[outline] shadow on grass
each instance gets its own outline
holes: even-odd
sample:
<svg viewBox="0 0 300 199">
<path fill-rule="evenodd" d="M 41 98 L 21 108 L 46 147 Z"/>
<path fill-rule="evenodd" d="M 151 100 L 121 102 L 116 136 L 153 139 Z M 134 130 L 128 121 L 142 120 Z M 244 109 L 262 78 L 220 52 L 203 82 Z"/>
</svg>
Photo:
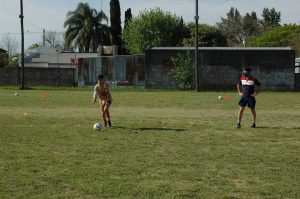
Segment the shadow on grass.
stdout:
<svg viewBox="0 0 300 199">
<path fill-rule="evenodd" d="M 118 129 L 125 129 L 139 131 L 143 131 L 141 132 L 148 131 L 172 131 L 181 132 L 186 131 L 186 129 L 174 128 L 165 128 L 153 127 L 149 127 L 135 128 L 131 128 L 119 126 L 114 126 L 111 128 Z"/>
<path fill-rule="evenodd" d="M 300 127 L 277 127 L 263 126 L 258 126 L 255 128 L 260 129 L 274 129 L 281 130 L 279 129 L 293 130 L 294 129 L 295 130 L 300 129 Z"/>
</svg>

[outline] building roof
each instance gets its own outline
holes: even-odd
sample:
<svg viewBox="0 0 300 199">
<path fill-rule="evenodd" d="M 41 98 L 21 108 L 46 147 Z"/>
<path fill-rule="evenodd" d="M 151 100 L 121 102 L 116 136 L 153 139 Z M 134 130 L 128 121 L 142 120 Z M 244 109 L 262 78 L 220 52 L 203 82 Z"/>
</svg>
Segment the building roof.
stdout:
<svg viewBox="0 0 300 199">
<path fill-rule="evenodd" d="M 243 50 L 247 51 L 256 50 L 263 50 L 261 51 L 268 50 L 294 50 L 290 47 L 198 47 L 198 50 L 208 50 L 206 51 L 213 50 Z M 150 47 L 145 50 L 195 50 L 195 47 Z"/>
<path fill-rule="evenodd" d="M 0 53 L 7 53 L 7 51 L 1 48 L 0 49 Z"/>
</svg>

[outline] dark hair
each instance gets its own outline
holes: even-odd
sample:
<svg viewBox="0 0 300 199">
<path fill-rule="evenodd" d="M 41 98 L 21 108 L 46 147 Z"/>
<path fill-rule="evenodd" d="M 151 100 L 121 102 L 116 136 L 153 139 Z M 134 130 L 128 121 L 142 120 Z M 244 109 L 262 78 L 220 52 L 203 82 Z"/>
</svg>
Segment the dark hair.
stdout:
<svg viewBox="0 0 300 199">
<path fill-rule="evenodd" d="M 251 72 L 251 68 L 247 67 L 246 68 L 245 66 L 244 71 L 247 71 L 249 74 Z"/>
<path fill-rule="evenodd" d="M 97 76 L 97 80 L 103 80 L 103 78 L 104 78 L 102 74 L 100 74 Z"/>
</svg>

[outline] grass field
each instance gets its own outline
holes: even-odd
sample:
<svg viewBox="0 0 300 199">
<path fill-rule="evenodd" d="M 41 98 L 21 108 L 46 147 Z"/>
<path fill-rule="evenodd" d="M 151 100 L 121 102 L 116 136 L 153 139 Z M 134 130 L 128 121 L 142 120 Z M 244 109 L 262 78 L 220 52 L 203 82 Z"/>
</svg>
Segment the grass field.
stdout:
<svg viewBox="0 0 300 199">
<path fill-rule="evenodd" d="M 91 91 L 48 90 L 48 100 L 43 99 L 44 90 L 29 90 L 21 91 L 2 89 L 0 93 L 0 198 L 148 198 L 224 198 L 228 199 L 241 198 L 300 198 L 300 93 L 263 92 L 257 98 L 258 128 L 250 129 L 251 117 L 249 109 L 245 111 L 241 129 L 235 129 L 238 97 L 235 92 L 199 92 L 161 91 L 157 92 L 119 91 L 112 91 L 114 101 L 110 111 L 114 127 L 97 132 L 92 129 L 94 122 L 101 121 L 97 104 L 92 104 Z M 228 101 L 218 99 L 219 95 L 228 96 Z M 20 92 L 19 96 L 15 96 L 14 92 Z"/>
</svg>

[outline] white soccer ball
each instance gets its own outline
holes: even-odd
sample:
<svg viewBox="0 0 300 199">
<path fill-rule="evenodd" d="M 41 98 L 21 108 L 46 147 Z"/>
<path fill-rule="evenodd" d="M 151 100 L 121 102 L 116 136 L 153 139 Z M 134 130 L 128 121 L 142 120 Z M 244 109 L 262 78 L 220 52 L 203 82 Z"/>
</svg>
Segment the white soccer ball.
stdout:
<svg viewBox="0 0 300 199">
<path fill-rule="evenodd" d="M 19 94 L 17 92 L 13 95 L 18 96 Z"/>
<path fill-rule="evenodd" d="M 222 99 L 222 96 L 219 96 L 218 98 L 219 100 Z"/>
<path fill-rule="evenodd" d="M 96 131 L 100 131 L 101 129 L 101 124 L 100 123 L 96 123 L 93 125 L 93 129 Z"/>
</svg>

